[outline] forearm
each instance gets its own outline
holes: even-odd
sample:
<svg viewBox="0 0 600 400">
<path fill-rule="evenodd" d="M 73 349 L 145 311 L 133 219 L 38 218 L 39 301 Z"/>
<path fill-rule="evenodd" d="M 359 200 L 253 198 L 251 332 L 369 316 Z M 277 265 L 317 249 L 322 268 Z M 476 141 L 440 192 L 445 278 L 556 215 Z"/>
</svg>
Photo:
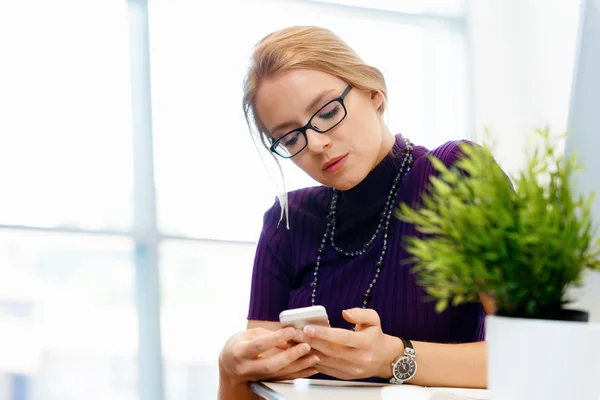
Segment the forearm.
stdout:
<svg viewBox="0 0 600 400">
<path fill-rule="evenodd" d="M 415 375 L 408 383 L 425 386 L 459 387 L 470 388 L 487 388 L 487 346 L 485 342 L 458 344 L 444 344 L 412 341 L 416 353 L 417 371 Z M 400 339 L 394 338 L 392 346 L 392 350 L 398 359 L 403 354 L 404 348 Z M 391 378 L 391 365 L 389 372 Z"/>
</svg>

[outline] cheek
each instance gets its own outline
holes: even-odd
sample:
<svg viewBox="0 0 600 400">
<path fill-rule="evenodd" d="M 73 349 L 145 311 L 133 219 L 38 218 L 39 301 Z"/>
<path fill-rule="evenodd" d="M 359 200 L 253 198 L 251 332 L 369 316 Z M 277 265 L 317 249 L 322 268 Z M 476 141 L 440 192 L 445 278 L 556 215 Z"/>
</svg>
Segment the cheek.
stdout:
<svg viewBox="0 0 600 400">
<path fill-rule="evenodd" d="M 318 177 L 320 170 L 318 163 L 308 154 L 304 155 L 295 157 L 291 160 L 296 166 L 302 170 L 307 174 L 314 178 Z"/>
<path fill-rule="evenodd" d="M 369 145 L 376 136 L 381 136 L 381 126 L 379 125 L 377 116 L 369 110 L 365 110 L 359 109 L 358 111 L 347 115 L 346 120 L 340 127 L 341 138 L 349 139 L 351 143 L 356 144 L 356 147 L 360 148 L 364 148 Z"/>
<path fill-rule="evenodd" d="M 380 143 L 381 137 L 380 129 L 378 125 L 373 123 L 372 119 L 366 118 L 357 118 L 348 121 L 348 124 L 341 126 L 339 132 L 336 132 L 336 141 L 340 143 L 339 151 L 345 150 L 353 154 L 358 158 L 355 162 L 368 162 L 368 158 L 372 157 L 374 151 Z"/>
</svg>

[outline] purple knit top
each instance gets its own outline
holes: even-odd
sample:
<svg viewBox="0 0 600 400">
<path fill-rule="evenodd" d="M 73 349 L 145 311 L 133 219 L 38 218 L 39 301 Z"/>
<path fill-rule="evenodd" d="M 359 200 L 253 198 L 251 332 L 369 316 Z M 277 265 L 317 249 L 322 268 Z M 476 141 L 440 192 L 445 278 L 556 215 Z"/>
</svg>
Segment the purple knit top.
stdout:
<svg viewBox="0 0 600 400">
<path fill-rule="evenodd" d="M 286 229 L 285 219 L 279 223 L 281 211 L 278 201 L 265 213 L 263 227 L 259 240 L 254 261 L 248 319 L 254 320 L 277 321 L 280 312 L 286 309 L 311 306 L 311 284 L 319 246 L 326 228 L 326 221 L 333 189 L 323 186 L 317 186 L 293 191 L 288 194 L 290 229 Z M 480 303 L 471 303 L 449 308 L 439 315 L 434 309 L 435 303 L 425 299 L 426 293 L 416 282 L 403 245 L 403 238 L 420 234 L 411 226 L 392 216 L 384 265 L 372 293 L 368 307 L 378 311 L 384 333 L 417 341 L 445 343 L 464 343 L 484 340 L 484 309 Z M 405 144 L 402 136 L 397 134 L 393 155 L 389 154 L 362 182 L 350 190 L 339 193 L 337 207 L 336 245 L 349 250 L 360 249 L 369 239 L 376 229 L 390 189 L 402 163 Z M 320 265 L 316 302 L 327 309 L 332 327 L 352 329 L 342 316 L 342 310 L 362 306 L 363 295 L 376 271 L 375 264 L 381 252 L 383 240 L 381 231 L 373 244 L 364 254 L 354 258 L 340 257 L 327 241 Z M 460 153 L 459 142 L 449 142 L 430 152 L 422 146 L 413 145 L 414 164 L 401 183 L 395 205 L 404 202 L 413 205 L 418 204 L 434 170 L 426 154 L 432 154 L 449 166 L 456 161 Z"/>
</svg>

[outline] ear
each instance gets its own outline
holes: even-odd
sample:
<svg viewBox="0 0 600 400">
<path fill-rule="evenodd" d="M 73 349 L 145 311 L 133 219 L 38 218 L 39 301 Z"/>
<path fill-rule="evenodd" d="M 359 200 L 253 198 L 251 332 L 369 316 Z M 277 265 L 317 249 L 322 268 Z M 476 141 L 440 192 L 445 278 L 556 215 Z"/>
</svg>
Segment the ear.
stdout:
<svg viewBox="0 0 600 400">
<path fill-rule="evenodd" d="M 370 93 L 371 101 L 375 110 L 379 111 L 383 104 L 384 99 L 383 98 L 382 94 L 377 91 L 373 90 Z"/>
</svg>

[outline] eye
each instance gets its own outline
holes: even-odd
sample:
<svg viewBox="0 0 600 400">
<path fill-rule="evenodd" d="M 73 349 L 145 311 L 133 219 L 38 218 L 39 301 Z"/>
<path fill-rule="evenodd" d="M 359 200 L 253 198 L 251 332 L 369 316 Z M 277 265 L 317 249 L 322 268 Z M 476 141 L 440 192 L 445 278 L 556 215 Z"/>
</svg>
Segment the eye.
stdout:
<svg viewBox="0 0 600 400">
<path fill-rule="evenodd" d="M 330 119 L 334 117 L 338 113 L 340 109 L 340 104 L 337 102 L 335 102 L 325 106 L 324 108 L 320 110 L 318 117 L 321 119 Z"/>
<path fill-rule="evenodd" d="M 302 134 L 299 132 L 293 132 L 293 133 L 286 136 L 281 140 L 281 143 L 286 147 L 291 147 L 297 144 L 299 140 L 299 136 Z"/>
<path fill-rule="evenodd" d="M 291 146 L 297 143 L 298 139 L 295 135 L 289 139 L 284 141 L 284 145 L 287 147 Z"/>
</svg>

